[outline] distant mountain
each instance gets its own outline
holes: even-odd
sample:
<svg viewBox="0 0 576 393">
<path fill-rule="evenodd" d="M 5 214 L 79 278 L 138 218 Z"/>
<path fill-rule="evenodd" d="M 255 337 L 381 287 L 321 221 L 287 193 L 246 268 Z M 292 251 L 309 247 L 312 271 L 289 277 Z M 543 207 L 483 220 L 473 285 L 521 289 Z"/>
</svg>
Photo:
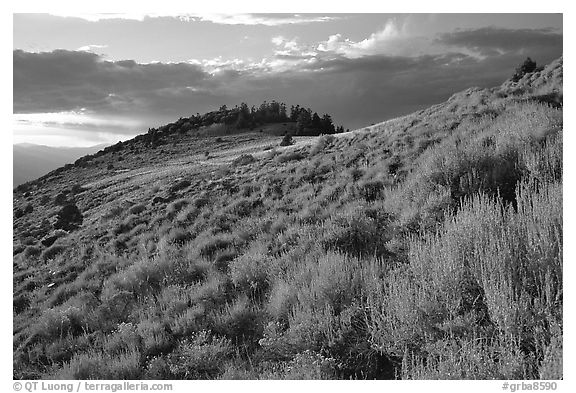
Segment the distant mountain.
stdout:
<svg viewBox="0 0 576 393">
<path fill-rule="evenodd" d="M 88 154 L 92 154 L 109 145 L 101 144 L 89 147 L 54 147 L 25 143 L 13 145 L 13 188 L 28 181 L 33 180 L 47 173 L 68 163 L 72 163 L 79 158 Z"/>
</svg>

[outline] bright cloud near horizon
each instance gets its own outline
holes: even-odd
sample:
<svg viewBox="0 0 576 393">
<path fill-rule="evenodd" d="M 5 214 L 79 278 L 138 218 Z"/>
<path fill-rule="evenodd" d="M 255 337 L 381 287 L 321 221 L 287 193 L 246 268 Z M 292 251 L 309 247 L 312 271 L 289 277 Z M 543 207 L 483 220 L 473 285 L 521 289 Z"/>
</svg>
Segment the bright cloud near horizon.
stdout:
<svg viewBox="0 0 576 393">
<path fill-rule="evenodd" d="M 329 113 L 337 124 L 353 129 L 401 115 L 444 101 L 453 93 L 472 86 L 486 87 L 498 85 L 510 76 L 516 66 L 528 56 L 542 65 L 562 55 L 562 14 L 255 14 L 182 14 L 80 14 L 76 15 L 14 14 L 13 79 L 14 141 L 51 145 L 85 146 L 122 140 L 183 117 L 245 102 L 251 105 L 273 100 L 308 107 L 319 113 Z"/>
</svg>

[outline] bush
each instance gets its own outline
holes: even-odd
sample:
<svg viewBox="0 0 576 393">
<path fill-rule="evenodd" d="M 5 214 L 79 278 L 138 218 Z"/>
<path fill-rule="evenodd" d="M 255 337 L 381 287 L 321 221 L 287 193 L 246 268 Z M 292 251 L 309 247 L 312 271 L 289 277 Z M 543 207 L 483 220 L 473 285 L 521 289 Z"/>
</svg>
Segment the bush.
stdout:
<svg viewBox="0 0 576 393">
<path fill-rule="evenodd" d="M 168 364 L 164 356 L 158 357 L 153 357 L 148 363 L 144 378 L 154 380 L 167 380 L 172 378 L 172 376 Z"/>
<path fill-rule="evenodd" d="M 322 237 L 321 241 L 326 250 L 335 250 L 355 256 L 360 257 L 376 256 L 381 257 L 388 254 L 385 243 L 391 239 L 392 231 L 388 228 L 389 220 L 386 215 L 379 214 L 371 216 L 358 209 L 347 212 L 343 212 L 335 215 L 330 221 L 325 224 L 325 231 Z"/>
<path fill-rule="evenodd" d="M 255 215 L 255 210 L 263 206 L 262 200 L 258 199 L 253 199 L 243 198 L 238 200 L 229 206 L 226 211 L 239 217 L 246 217 Z"/>
<path fill-rule="evenodd" d="M 299 152 L 287 152 L 285 153 L 277 156 L 276 159 L 279 163 L 285 163 L 291 161 L 298 161 L 306 157 L 305 156 L 305 155 Z"/>
<path fill-rule="evenodd" d="M 361 197 L 365 199 L 368 202 L 372 202 L 378 199 L 383 199 L 384 183 L 379 180 L 373 180 L 371 181 L 366 181 L 359 184 L 358 185 Z"/>
<path fill-rule="evenodd" d="M 71 231 L 77 229 L 81 225 L 83 221 L 83 217 L 77 206 L 73 204 L 68 204 L 63 207 L 58 213 L 56 222 L 54 225 L 54 229 L 62 229 L 66 231 Z"/>
<path fill-rule="evenodd" d="M 166 239 L 170 243 L 172 243 L 176 245 L 181 246 L 190 241 L 193 239 L 193 234 L 185 230 L 177 228 L 173 228 L 169 233 Z"/>
<path fill-rule="evenodd" d="M 62 238 L 68 235 L 66 231 L 61 229 L 57 229 L 48 234 L 41 239 L 41 243 L 46 247 L 49 247 L 53 245 L 57 239 Z"/>
<path fill-rule="evenodd" d="M 190 203 L 190 201 L 186 199 L 181 199 L 174 201 L 167 205 L 166 210 L 168 216 L 173 218 L 174 216 Z"/>
<path fill-rule="evenodd" d="M 256 159 L 250 154 L 242 154 L 242 155 L 233 160 L 232 163 L 233 166 L 241 166 L 250 164 L 256 161 Z"/>
<path fill-rule="evenodd" d="M 74 337 L 68 336 L 57 340 L 47 345 L 45 351 L 47 359 L 54 364 L 62 364 L 63 362 L 70 361 L 74 355 L 76 353 L 90 350 L 90 346 L 91 344 L 89 335 L 85 335 Z"/>
<path fill-rule="evenodd" d="M 24 251 L 24 257 L 28 259 L 38 257 L 42 252 L 42 248 L 37 246 L 31 245 L 29 247 L 28 245 Z"/>
<path fill-rule="evenodd" d="M 201 305 L 197 305 L 186 309 L 181 313 L 175 316 L 171 321 L 169 326 L 173 334 L 178 337 L 182 337 L 189 336 L 195 332 L 197 332 L 204 321 L 205 312 L 205 308 Z"/>
<path fill-rule="evenodd" d="M 125 209 L 121 206 L 113 206 L 113 207 L 109 209 L 109 211 L 102 216 L 102 219 L 106 221 L 107 220 L 111 220 L 115 218 L 117 218 L 123 215 L 125 211 Z"/>
<path fill-rule="evenodd" d="M 182 379 L 186 380 L 201 379 L 211 379 L 215 378 L 224 371 L 224 367 L 233 352 L 231 342 L 227 339 L 215 337 L 205 331 L 201 331 L 189 339 L 180 343 L 178 347 L 174 352 L 167 356 L 167 361 L 170 372 L 173 376 L 173 379 Z"/>
<path fill-rule="evenodd" d="M 146 208 L 143 204 L 137 204 L 132 206 L 131 206 L 129 210 L 128 209 L 129 214 L 139 214 L 147 209 Z"/>
<path fill-rule="evenodd" d="M 134 263 L 127 268 L 111 276 L 104 282 L 102 296 L 105 301 L 114 299 L 118 295 L 124 293 L 131 295 L 135 299 L 141 298 L 142 299 L 158 292 L 161 288 L 171 267 L 168 261 L 164 258 L 157 258 L 144 258 Z"/>
<path fill-rule="evenodd" d="M 14 245 L 13 250 L 13 256 L 17 255 L 21 253 L 25 250 L 25 246 L 20 244 L 18 245 Z"/>
<path fill-rule="evenodd" d="M 31 190 L 31 185 L 27 183 L 23 183 L 25 184 L 21 184 L 14 189 L 15 191 L 16 192 L 21 193 L 25 193 Z"/>
<path fill-rule="evenodd" d="M 63 206 L 67 204 L 68 202 L 67 195 L 68 193 L 64 191 L 63 191 L 56 195 L 56 196 L 54 200 L 54 204 L 57 205 Z"/>
<path fill-rule="evenodd" d="M 268 279 L 269 259 L 264 248 L 260 247 L 254 247 L 241 256 L 236 258 L 230 262 L 229 266 L 232 282 L 241 289 L 250 293 L 261 293 L 266 290 L 269 284 Z"/>
<path fill-rule="evenodd" d="M 176 219 L 177 222 L 183 224 L 192 224 L 198 216 L 200 213 L 200 209 L 192 206 L 183 209 L 177 214 Z"/>
<path fill-rule="evenodd" d="M 84 331 L 86 320 L 85 315 L 85 311 L 76 306 L 68 306 L 64 305 L 59 307 L 46 310 L 41 314 L 33 328 L 38 335 L 49 342 L 57 338 L 64 337 L 68 335 L 81 335 Z"/>
<path fill-rule="evenodd" d="M 295 143 L 291 135 L 290 134 L 286 134 L 283 138 L 281 142 L 280 141 L 280 146 L 289 146 Z"/>
<path fill-rule="evenodd" d="M 227 272 L 229 267 L 229 263 L 233 260 L 238 256 L 238 251 L 234 247 L 230 247 L 222 250 L 217 251 L 214 255 L 214 266 L 219 270 L 223 272 Z"/>
<path fill-rule="evenodd" d="M 46 262 L 53 259 L 65 251 L 66 251 L 67 247 L 63 245 L 57 245 L 55 244 L 48 248 L 43 251 L 41 255 L 41 259 Z"/>
<path fill-rule="evenodd" d="M 169 191 L 170 193 L 174 193 L 182 190 L 190 186 L 191 184 L 191 182 L 189 180 L 185 179 L 177 182 L 170 186 Z"/>
<path fill-rule="evenodd" d="M 78 380 L 97 379 L 101 380 L 140 379 L 142 374 L 142 370 L 140 361 L 141 357 L 140 353 L 136 351 L 125 352 L 115 356 L 106 355 L 101 352 L 92 350 L 86 353 L 78 353 L 55 374 L 54 377 L 61 380 Z"/>
<path fill-rule="evenodd" d="M 22 312 L 26 309 L 27 309 L 30 304 L 30 299 L 27 294 L 22 294 L 18 295 L 15 295 L 13 299 L 13 309 L 14 313 L 18 314 Z"/>
<path fill-rule="evenodd" d="M 199 251 L 201 256 L 208 258 L 212 258 L 218 251 L 226 249 L 230 247 L 234 247 L 236 240 L 234 237 L 228 234 L 221 234 L 214 236 L 210 236 L 206 238 L 203 238 L 198 246 Z"/>
<path fill-rule="evenodd" d="M 311 151 L 312 156 L 313 155 L 317 154 L 325 149 L 329 146 L 334 142 L 335 138 L 333 135 L 323 135 L 318 138 L 318 139 Z"/>
<path fill-rule="evenodd" d="M 232 303 L 227 304 L 220 310 L 214 312 L 212 317 L 213 331 L 218 334 L 227 337 L 237 346 L 244 346 L 254 349 L 258 344 L 258 340 L 262 338 L 263 328 L 263 313 L 254 305 L 250 301 L 247 296 L 242 295 Z"/>
<path fill-rule="evenodd" d="M 139 323 L 136 330 L 141 339 L 142 345 L 142 353 L 146 356 L 152 357 L 167 353 L 172 350 L 174 346 L 174 342 L 171 336 L 167 333 L 163 324 L 156 321 L 144 320 Z"/>
<path fill-rule="evenodd" d="M 42 195 L 40 199 L 40 203 L 43 207 L 44 205 L 46 208 L 50 201 L 50 196 L 48 195 Z"/>
<path fill-rule="evenodd" d="M 285 281 L 279 280 L 274 283 L 270 292 L 267 308 L 267 310 L 275 320 L 281 323 L 287 323 L 292 307 L 297 303 L 297 289 Z"/>
<path fill-rule="evenodd" d="M 14 210 L 13 214 L 15 219 L 23 217 L 25 214 L 23 210 L 24 209 L 18 208 Z"/>
<path fill-rule="evenodd" d="M 30 245 L 34 245 L 38 242 L 37 241 L 34 237 L 30 236 L 22 236 L 20 239 L 20 243 L 27 246 Z"/>
<path fill-rule="evenodd" d="M 284 378 L 288 379 L 305 380 L 319 380 L 334 379 L 337 375 L 337 361 L 333 358 L 328 358 L 318 353 L 307 350 L 296 355 L 288 364 L 284 372 Z"/>
<path fill-rule="evenodd" d="M 538 360 L 544 357 L 544 346 L 535 344 L 536 336 L 547 346 L 553 334 L 552 328 L 561 324 L 562 269 L 561 244 L 562 191 L 560 184 L 549 184 L 537 190 L 526 186 L 519 186 L 516 193 L 517 209 L 504 208 L 500 201 L 481 195 L 469 199 L 456 214 L 446 218 L 438 234 L 424 234 L 410 240 L 409 264 L 390 273 L 372 294 L 371 308 L 372 334 L 382 351 L 402 357 L 407 348 L 413 348 L 412 357 L 406 371 L 414 377 L 431 378 L 447 378 L 446 371 L 464 373 L 457 378 L 517 378 L 526 379 L 537 378 Z M 496 352 L 510 357 L 517 366 L 509 369 L 489 362 L 484 369 L 474 365 L 479 353 L 488 359 Z M 493 341 L 476 341 L 479 331 L 482 337 L 491 336 Z M 447 359 L 439 363 L 434 359 Z"/>
<path fill-rule="evenodd" d="M 142 222 L 140 218 L 137 216 L 133 214 L 132 214 L 128 216 L 121 222 L 120 222 L 116 228 L 114 228 L 113 232 L 115 235 L 119 235 L 130 231 L 135 227 Z"/>
<path fill-rule="evenodd" d="M 74 194 L 78 194 L 83 192 L 86 190 L 79 184 L 74 184 L 71 189 L 71 192 Z"/>
<path fill-rule="evenodd" d="M 120 323 L 115 330 L 111 334 L 106 336 L 103 344 L 103 348 L 106 354 L 113 356 L 133 351 L 138 351 L 142 345 L 142 339 L 138 332 L 136 327 L 131 323 Z"/>
</svg>

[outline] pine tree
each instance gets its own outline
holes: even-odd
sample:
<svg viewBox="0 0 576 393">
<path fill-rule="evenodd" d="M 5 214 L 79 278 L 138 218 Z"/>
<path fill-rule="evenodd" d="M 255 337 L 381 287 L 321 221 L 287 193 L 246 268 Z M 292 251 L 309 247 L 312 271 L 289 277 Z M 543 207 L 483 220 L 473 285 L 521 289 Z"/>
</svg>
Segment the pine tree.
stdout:
<svg viewBox="0 0 576 393">
<path fill-rule="evenodd" d="M 297 106 L 291 106 L 290 119 L 292 121 L 296 122 L 300 113 L 301 109 L 299 105 L 295 105 Z"/>
<path fill-rule="evenodd" d="M 301 109 L 299 114 L 297 118 L 297 126 L 298 134 L 300 135 L 304 135 L 306 128 L 310 128 L 312 120 L 311 110 L 309 109 Z"/>
<path fill-rule="evenodd" d="M 319 115 L 315 112 L 312 117 L 312 119 L 311 126 L 317 131 L 321 130 L 322 124 L 321 117 L 320 119 Z"/>
<path fill-rule="evenodd" d="M 512 78 L 512 81 L 517 82 L 525 75 L 533 72 L 536 70 L 537 66 L 536 62 L 534 62 L 530 57 L 526 57 L 528 58 L 517 68 L 515 73 Z"/>
<path fill-rule="evenodd" d="M 335 129 L 330 115 L 326 114 L 324 114 L 321 120 L 321 132 L 325 134 L 333 134 L 335 133 Z"/>
</svg>

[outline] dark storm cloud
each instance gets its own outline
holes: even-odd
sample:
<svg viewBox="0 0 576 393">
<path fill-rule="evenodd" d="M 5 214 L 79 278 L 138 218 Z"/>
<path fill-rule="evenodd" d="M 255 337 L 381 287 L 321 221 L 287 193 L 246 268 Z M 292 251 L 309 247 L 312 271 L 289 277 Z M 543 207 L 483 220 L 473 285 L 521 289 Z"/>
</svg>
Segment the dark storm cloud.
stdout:
<svg viewBox="0 0 576 393">
<path fill-rule="evenodd" d="M 272 82 L 279 87 L 283 86 L 287 94 L 293 95 L 299 91 L 307 93 L 299 98 L 305 100 L 304 105 L 310 105 L 316 110 L 333 114 L 335 121 L 344 123 L 345 127 L 361 127 L 441 102 L 455 92 L 473 86 L 487 87 L 496 85 L 507 79 L 510 68 L 501 68 L 499 64 L 488 61 L 481 61 L 475 58 L 458 53 L 433 56 L 407 57 L 376 55 L 355 59 L 341 58 L 320 60 L 306 67 L 311 73 L 286 73 Z M 516 59 L 509 59 L 510 64 L 515 64 Z"/>
<path fill-rule="evenodd" d="M 512 75 L 516 66 L 524 60 L 527 55 L 516 53 L 501 54 L 481 59 L 474 56 L 456 52 L 433 55 L 425 55 L 414 57 L 375 55 L 352 59 L 341 56 L 330 58 L 318 59 L 314 62 L 302 64 L 300 70 L 308 70 L 309 72 L 286 72 L 274 79 L 270 78 L 260 83 L 267 83 L 269 88 L 282 93 L 281 98 L 298 96 L 296 102 L 311 106 L 315 110 L 332 114 L 336 122 L 342 122 L 347 127 L 360 127 L 414 111 L 444 101 L 454 93 L 473 86 L 482 87 L 498 86 Z M 534 51 L 534 58 L 543 58 L 544 51 Z M 557 50 L 547 62 L 561 55 L 561 50 Z"/>
<path fill-rule="evenodd" d="M 395 56 L 376 54 L 353 58 L 332 52 L 314 53 L 308 49 L 299 54 L 279 55 L 267 63 L 252 65 L 223 62 L 224 66 L 209 66 L 218 71 L 210 73 L 207 64 L 171 63 L 140 64 L 131 60 L 121 61 L 108 61 L 93 53 L 57 50 L 53 52 L 33 53 L 14 50 L 14 111 L 22 113 L 70 111 L 82 108 L 96 116 L 115 116 L 138 120 L 147 126 L 159 126 L 183 116 L 214 110 L 224 104 L 231 106 L 244 102 L 256 105 L 265 100 L 276 100 L 308 107 L 320 113 L 331 113 L 335 122 L 351 128 L 364 126 L 441 102 L 454 93 L 472 86 L 487 87 L 498 85 L 511 76 L 515 68 L 527 55 L 544 64 L 562 55 L 562 37 L 548 31 L 481 29 L 444 34 L 437 40 L 455 50 L 444 53 L 415 56 Z M 484 57 L 458 52 L 463 48 L 482 49 Z M 281 66 L 274 65 L 274 61 L 288 62 Z"/>
<path fill-rule="evenodd" d="M 500 53 L 497 51 L 511 52 L 528 51 L 561 51 L 563 38 L 561 34 L 555 32 L 548 29 L 507 29 L 486 27 L 485 28 L 466 30 L 458 30 L 453 32 L 442 34 L 437 40 L 437 42 L 448 45 L 463 47 L 473 50 L 485 55 L 491 56 Z"/>
<path fill-rule="evenodd" d="M 172 90 L 199 85 L 211 77 L 199 65 L 183 63 L 171 64 L 156 63 L 146 64 L 139 64 L 131 60 L 117 61 L 105 61 L 98 55 L 86 52 L 59 50 L 49 52 L 33 53 L 17 50 L 13 51 L 14 76 L 14 113 L 67 111 L 82 108 L 96 109 L 115 112 L 116 107 L 128 103 L 134 104 L 145 99 L 150 93 L 157 94 L 164 89 Z"/>
<path fill-rule="evenodd" d="M 417 57 L 396 56 L 382 55 L 369 55 L 358 58 L 350 58 L 340 55 L 336 57 L 320 58 L 315 62 L 304 65 L 302 69 L 315 70 L 323 70 L 327 72 L 341 73 L 356 72 L 369 72 L 388 73 L 393 74 L 399 72 L 416 72 L 420 70 L 443 65 L 456 61 L 476 61 L 466 55 L 458 53 L 449 53 L 440 55 L 425 55 Z"/>
</svg>

